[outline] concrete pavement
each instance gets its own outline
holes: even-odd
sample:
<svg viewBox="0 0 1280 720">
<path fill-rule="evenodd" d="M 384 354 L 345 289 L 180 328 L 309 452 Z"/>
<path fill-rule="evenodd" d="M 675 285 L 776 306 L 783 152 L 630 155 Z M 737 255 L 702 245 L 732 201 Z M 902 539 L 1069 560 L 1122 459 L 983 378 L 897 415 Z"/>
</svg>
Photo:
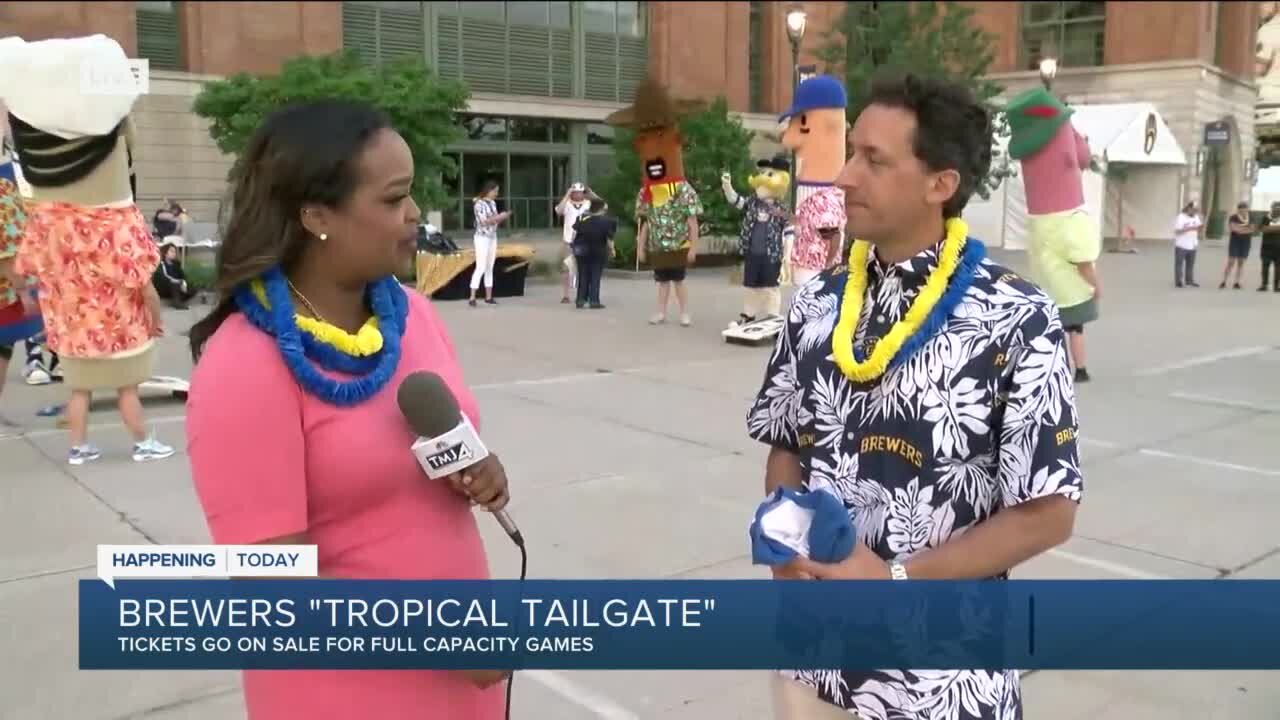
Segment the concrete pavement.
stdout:
<svg viewBox="0 0 1280 720">
<path fill-rule="evenodd" d="M 530 577 L 761 577 L 747 557 L 746 527 L 761 491 L 763 449 L 745 437 L 742 417 L 759 383 L 768 350 L 725 346 L 717 333 L 736 312 L 740 296 L 723 271 L 693 276 L 694 328 L 646 326 L 653 290 L 650 281 L 604 280 L 605 311 L 579 311 L 558 304 L 559 286 L 541 284 L 495 308 L 440 305 L 483 413 L 486 441 L 502 454 L 513 481 L 512 511 L 530 543 Z M 1250 260 L 1244 291 L 1216 290 L 1223 249 L 1202 247 L 1200 289 L 1172 288 L 1172 250 L 1147 248 L 1141 255 L 1104 255 L 1103 318 L 1088 330 L 1092 382 L 1078 388 L 1087 486 L 1075 539 L 1014 573 L 1022 578 L 1280 578 L 1280 454 L 1274 449 L 1280 427 L 1280 293 L 1256 293 L 1257 259 Z M 204 522 L 191 488 L 185 456 L 139 466 L 127 458 L 128 440 L 110 407 L 95 412 L 93 436 L 107 455 L 97 463 L 74 469 L 65 463 L 66 436 L 34 411 L 62 398 L 57 386 L 25 387 L 14 363 L 0 412 L 29 426 L 26 438 L 0 440 L 0 674 L 0 720 L 228 719 L 244 717 L 236 673 L 77 671 L 75 581 L 91 575 L 96 543 L 207 542 Z M 1170 718 L 1273 719 L 1280 704 L 1280 673 L 1036 672 L 1025 678 L 1027 717 L 1039 720 Z M 526 672 L 516 678 L 514 717 L 531 720 L 594 718 L 768 718 L 766 678 L 754 672 Z M 170 313 L 159 371 L 186 376 L 190 365 L 180 332 L 208 308 Z M 511 577 L 518 571 L 518 557 L 494 523 L 482 523 L 495 577 Z M 156 397 L 147 407 L 163 439 L 182 448 L 182 406 Z M 1024 266 L 1023 255 L 996 253 L 1017 269 Z M 688 501 L 680 506 L 669 501 L 676 490 Z"/>
</svg>

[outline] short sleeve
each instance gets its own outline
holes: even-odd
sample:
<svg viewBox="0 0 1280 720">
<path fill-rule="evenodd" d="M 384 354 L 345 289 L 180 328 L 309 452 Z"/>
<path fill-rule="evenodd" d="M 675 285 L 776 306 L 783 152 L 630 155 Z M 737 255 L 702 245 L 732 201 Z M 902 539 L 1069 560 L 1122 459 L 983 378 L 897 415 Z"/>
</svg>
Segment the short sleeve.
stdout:
<svg viewBox="0 0 1280 720">
<path fill-rule="evenodd" d="M 637 194 L 635 205 L 635 218 L 638 220 L 647 218 L 649 208 L 644 198 L 643 190 Z"/>
<path fill-rule="evenodd" d="M 748 413 L 747 420 L 748 435 L 759 442 L 795 453 L 799 452 L 798 436 L 801 390 L 798 380 L 798 357 L 796 346 L 804 316 L 798 309 L 800 300 L 798 295 L 785 329 L 779 336 L 766 368 L 762 385 Z"/>
<path fill-rule="evenodd" d="M 1044 497 L 1060 495 L 1077 502 L 1082 499 L 1083 485 L 1078 452 L 1078 418 L 1064 332 L 1056 308 L 1046 302 L 1029 316 L 1017 333 L 1007 354 L 1010 358 L 1001 381 L 1004 403 L 999 431 L 1000 443 L 998 462 L 999 486 L 1004 506 L 1008 507 Z"/>
<path fill-rule="evenodd" d="M 685 182 L 683 193 L 683 201 L 687 216 L 692 217 L 703 215 L 704 211 L 697 193 L 691 185 Z"/>
<path fill-rule="evenodd" d="M 305 531 L 308 527 L 308 504 L 306 482 L 306 459 L 301 392 L 269 338 L 261 334 L 238 315 L 231 316 L 209 342 L 192 376 L 186 422 L 189 457 L 193 480 L 213 541 L 219 544 L 252 544 Z"/>
</svg>

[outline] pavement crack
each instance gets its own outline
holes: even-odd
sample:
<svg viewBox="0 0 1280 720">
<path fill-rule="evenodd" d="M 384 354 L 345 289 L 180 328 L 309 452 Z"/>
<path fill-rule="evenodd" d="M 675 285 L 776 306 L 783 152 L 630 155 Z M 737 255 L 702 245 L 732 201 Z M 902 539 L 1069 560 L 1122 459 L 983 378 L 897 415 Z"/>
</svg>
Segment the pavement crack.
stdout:
<svg viewBox="0 0 1280 720">
<path fill-rule="evenodd" d="M 201 702 L 239 692 L 240 686 L 226 686 L 211 689 L 196 695 L 157 705 L 138 711 L 132 712 L 122 716 L 118 716 L 115 720 L 144 720 L 157 714 L 186 707 Z"/>
<path fill-rule="evenodd" d="M 153 537 L 134 522 L 130 518 L 125 512 L 114 506 L 104 497 L 95 491 L 78 477 L 67 469 L 63 463 L 43 450 L 39 445 L 27 438 L 26 442 L 39 454 L 44 457 L 51 463 L 58 473 L 69 479 L 77 486 L 100 503 L 104 507 L 114 513 L 118 519 L 140 535 L 150 544 L 160 544 L 158 540 Z"/>
<path fill-rule="evenodd" d="M 1223 571 L 1223 577 L 1231 577 L 1249 568 L 1259 564 L 1273 557 L 1280 555 L 1280 547 L 1277 547 L 1249 561 L 1248 561 L 1233 569 Z"/>
<path fill-rule="evenodd" d="M 11 583 L 65 574 L 96 568 L 95 564 L 84 565 L 61 569 L 41 571 L 5 578 L 0 578 L 0 585 Z"/>
</svg>

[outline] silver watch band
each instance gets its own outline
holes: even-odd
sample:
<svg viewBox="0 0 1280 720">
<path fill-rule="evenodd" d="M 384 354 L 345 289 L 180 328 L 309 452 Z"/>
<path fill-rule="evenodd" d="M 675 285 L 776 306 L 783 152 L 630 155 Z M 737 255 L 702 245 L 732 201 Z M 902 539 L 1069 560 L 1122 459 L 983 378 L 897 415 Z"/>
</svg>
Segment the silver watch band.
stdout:
<svg viewBox="0 0 1280 720">
<path fill-rule="evenodd" d="M 908 577 L 904 565 L 900 562 L 895 560 L 889 563 L 889 567 L 891 574 L 892 580 L 906 580 Z"/>
</svg>

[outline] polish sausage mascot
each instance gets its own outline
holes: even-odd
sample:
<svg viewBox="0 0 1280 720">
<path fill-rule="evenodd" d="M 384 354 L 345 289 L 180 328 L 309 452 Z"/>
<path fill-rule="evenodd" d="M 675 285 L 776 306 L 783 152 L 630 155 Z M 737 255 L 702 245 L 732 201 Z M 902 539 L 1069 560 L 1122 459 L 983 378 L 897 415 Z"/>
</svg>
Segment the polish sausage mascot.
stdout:
<svg viewBox="0 0 1280 720">
<path fill-rule="evenodd" d="M 1058 306 L 1062 324 L 1068 336 L 1068 348 L 1077 383 L 1089 380 L 1085 359 L 1084 327 L 1099 317 L 1099 283 L 1096 266 L 1101 250 L 1100 228 L 1084 207 L 1083 172 L 1091 166 L 1091 155 L 1087 141 L 1074 127 L 1070 120 L 1073 111 L 1043 87 L 1036 87 L 1013 98 L 1004 109 L 1011 133 L 1008 151 L 1011 158 L 1020 161 L 1024 184 L 1028 217 L 1028 256 L 1031 279 L 1043 289 Z"/>
</svg>

